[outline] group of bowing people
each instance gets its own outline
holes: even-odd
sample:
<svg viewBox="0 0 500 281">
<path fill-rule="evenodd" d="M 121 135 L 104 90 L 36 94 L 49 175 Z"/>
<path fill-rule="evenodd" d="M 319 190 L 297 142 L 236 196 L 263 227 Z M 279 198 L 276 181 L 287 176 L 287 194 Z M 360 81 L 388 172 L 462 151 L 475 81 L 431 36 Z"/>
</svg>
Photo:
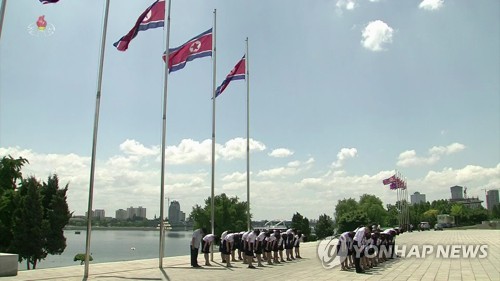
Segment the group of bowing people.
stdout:
<svg viewBox="0 0 500 281">
<path fill-rule="evenodd" d="M 340 258 L 341 270 L 345 271 L 353 267 L 355 267 L 357 273 L 365 273 L 365 271 L 376 266 L 380 263 L 382 263 L 397 256 L 395 252 L 395 237 L 401 233 L 398 228 L 392 228 L 381 231 L 380 226 L 365 226 L 357 228 L 355 231 L 349 231 L 341 234 L 337 246 L 337 254 Z"/>
<path fill-rule="evenodd" d="M 304 236 L 298 231 L 294 229 L 289 229 L 285 231 L 275 230 L 259 230 L 255 230 L 238 232 L 224 231 L 221 235 L 219 250 L 221 254 L 222 262 L 226 264 L 226 267 L 232 267 L 231 263 L 240 260 L 250 268 L 256 268 L 252 263 L 257 262 L 257 267 L 264 267 L 264 261 L 269 265 L 277 264 L 302 258 L 300 255 L 300 243 Z M 202 247 L 202 251 L 205 255 L 205 265 L 211 265 L 208 259 L 208 253 L 210 253 L 210 247 L 209 243 L 205 243 Z"/>
</svg>

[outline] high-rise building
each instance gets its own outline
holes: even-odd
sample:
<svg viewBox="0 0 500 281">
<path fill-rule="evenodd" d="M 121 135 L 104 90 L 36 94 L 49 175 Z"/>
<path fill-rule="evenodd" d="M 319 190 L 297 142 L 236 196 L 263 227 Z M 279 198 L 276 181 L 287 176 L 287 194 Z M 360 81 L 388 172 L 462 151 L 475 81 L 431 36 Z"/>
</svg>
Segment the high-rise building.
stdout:
<svg viewBox="0 0 500 281">
<path fill-rule="evenodd" d="M 104 219 L 105 217 L 105 210 L 101 209 L 96 209 L 91 211 L 91 217 L 94 219 Z M 85 215 L 86 218 L 88 216 L 88 212 L 86 212 Z"/>
<path fill-rule="evenodd" d="M 128 219 L 128 215 L 126 210 L 122 209 L 117 209 L 119 210 L 116 210 L 115 214 L 115 218 L 118 220 L 124 220 Z"/>
<path fill-rule="evenodd" d="M 144 208 L 141 206 L 140 206 L 137 208 L 135 208 L 131 206 L 130 208 L 127 208 L 127 217 L 128 219 L 141 218 L 146 218 L 146 208 Z"/>
<path fill-rule="evenodd" d="M 467 188 L 464 189 L 462 186 L 452 186 L 454 187 L 450 187 L 451 194 L 451 198 L 449 201 L 452 203 L 460 203 L 467 207 L 475 209 L 476 208 L 480 208 L 483 201 L 479 200 L 478 197 L 467 196 L 466 192 Z"/>
<path fill-rule="evenodd" d="M 488 190 L 486 196 L 487 209 L 490 211 L 494 208 L 493 207 L 499 204 L 499 191 L 498 189 L 494 189 L 492 190 Z"/>
<path fill-rule="evenodd" d="M 454 200 L 459 200 L 463 199 L 463 187 L 461 186 L 452 186 L 454 187 L 450 187 L 451 193 L 451 199 Z"/>
<path fill-rule="evenodd" d="M 425 194 L 421 194 L 418 192 L 413 193 L 415 194 L 410 195 L 411 202 L 412 206 L 414 204 L 425 203 L 426 201 L 426 196 Z"/>
<path fill-rule="evenodd" d="M 179 202 L 174 200 L 170 203 L 168 215 L 168 220 L 170 224 L 177 224 L 181 221 L 180 216 L 181 211 L 180 210 L 180 204 Z"/>
</svg>

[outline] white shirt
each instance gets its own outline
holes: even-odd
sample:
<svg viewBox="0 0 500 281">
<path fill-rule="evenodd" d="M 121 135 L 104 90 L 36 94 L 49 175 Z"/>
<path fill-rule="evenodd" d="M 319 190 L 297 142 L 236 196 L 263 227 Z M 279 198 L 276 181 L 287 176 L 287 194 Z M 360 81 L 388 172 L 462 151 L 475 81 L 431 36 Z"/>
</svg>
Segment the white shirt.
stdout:
<svg viewBox="0 0 500 281">
<path fill-rule="evenodd" d="M 193 247 L 195 248 L 199 248 L 201 241 L 203 237 L 202 234 L 202 230 L 200 229 L 194 230 L 192 238 L 194 239 Z"/>
<path fill-rule="evenodd" d="M 227 234 L 224 239 L 224 240 L 229 242 L 232 243 L 234 242 L 234 235 L 236 234 L 231 233 L 229 234 Z"/>
<path fill-rule="evenodd" d="M 256 234 L 254 232 L 250 232 L 247 237 L 246 241 L 249 243 L 255 243 L 256 238 Z"/>
<path fill-rule="evenodd" d="M 211 242 L 214 241 L 215 237 L 215 235 L 213 234 L 208 234 L 203 237 L 203 241 L 207 242 Z"/>
<path fill-rule="evenodd" d="M 292 229 L 288 229 L 286 232 L 287 236 L 289 234 L 293 234 L 293 230 Z"/>
<path fill-rule="evenodd" d="M 359 228 L 356 232 L 353 240 L 359 242 L 357 243 L 361 243 L 363 241 L 366 229 L 366 227 L 363 227 Z"/>
<path fill-rule="evenodd" d="M 272 234 L 271 236 L 267 237 L 266 238 L 267 243 L 271 243 L 276 240 L 276 236 L 275 238 Z"/>
<path fill-rule="evenodd" d="M 224 239 L 228 233 L 227 229 L 226 231 L 224 231 L 221 235 L 221 240 L 225 240 Z"/>
<path fill-rule="evenodd" d="M 265 232 L 261 232 L 257 237 L 257 240 L 261 242 L 265 239 L 266 235 L 266 234 Z"/>
<path fill-rule="evenodd" d="M 241 239 L 242 237 L 242 241 L 247 241 L 247 238 L 250 232 L 245 232 L 243 233 Z"/>
</svg>

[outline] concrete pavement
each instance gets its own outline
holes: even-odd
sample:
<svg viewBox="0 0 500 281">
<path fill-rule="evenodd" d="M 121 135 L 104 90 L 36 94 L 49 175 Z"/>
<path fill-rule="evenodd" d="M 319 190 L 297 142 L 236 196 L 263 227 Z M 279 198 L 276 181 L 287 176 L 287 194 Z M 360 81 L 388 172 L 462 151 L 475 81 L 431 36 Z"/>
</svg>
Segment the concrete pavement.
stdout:
<svg viewBox="0 0 500 281">
<path fill-rule="evenodd" d="M 317 255 L 318 242 L 301 243 L 301 255 L 305 258 L 276 265 L 270 265 L 263 268 L 249 269 L 240 262 L 233 263 L 234 268 L 225 268 L 220 262 L 219 253 L 214 254 L 215 261 L 211 267 L 204 267 L 200 269 L 194 269 L 190 267 L 189 256 L 169 257 L 163 260 L 163 269 L 159 269 L 159 259 L 153 259 L 107 263 L 91 264 L 88 280 L 219 280 L 357 280 L 465 280 L 500 280 L 500 230 L 447 230 L 443 231 L 433 231 L 406 233 L 397 237 L 396 243 L 401 246 L 405 245 L 409 249 L 413 245 L 434 245 L 434 249 L 439 245 L 487 245 L 487 258 L 449 258 L 437 257 L 435 252 L 423 258 L 411 257 L 403 257 L 386 262 L 364 274 L 358 274 L 353 271 L 340 271 L 338 265 L 330 269 L 325 269 Z M 14 277 L 3 277 L 0 281 L 21 280 L 83 280 L 84 266 L 71 266 L 67 267 L 21 271 Z M 202 264 L 203 256 L 199 255 L 198 261 Z"/>
</svg>

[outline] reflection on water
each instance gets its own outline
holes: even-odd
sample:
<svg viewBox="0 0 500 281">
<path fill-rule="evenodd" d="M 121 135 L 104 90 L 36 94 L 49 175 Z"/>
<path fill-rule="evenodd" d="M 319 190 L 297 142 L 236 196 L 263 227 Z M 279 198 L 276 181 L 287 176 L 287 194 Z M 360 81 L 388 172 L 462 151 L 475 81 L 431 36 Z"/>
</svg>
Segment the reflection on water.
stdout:
<svg viewBox="0 0 500 281">
<path fill-rule="evenodd" d="M 94 230 L 91 234 L 91 254 L 93 258 L 92 263 L 96 263 L 144 259 L 159 258 L 159 231 L 131 230 Z M 46 268 L 78 265 L 79 263 L 72 260 L 77 253 L 85 253 L 86 241 L 86 231 L 81 229 L 80 234 L 76 234 L 74 230 L 68 230 L 63 233 L 65 234 L 67 246 L 63 254 L 59 255 L 48 255 L 46 259 L 41 261 L 37 264 L 37 268 Z M 189 231 L 167 231 L 165 237 L 164 257 L 172 256 L 189 255 L 189 244 L 193 233 Z M 19 265 L 19 270 L 26 270 L 26 261 L 22 261 Z"/>
</svg>

